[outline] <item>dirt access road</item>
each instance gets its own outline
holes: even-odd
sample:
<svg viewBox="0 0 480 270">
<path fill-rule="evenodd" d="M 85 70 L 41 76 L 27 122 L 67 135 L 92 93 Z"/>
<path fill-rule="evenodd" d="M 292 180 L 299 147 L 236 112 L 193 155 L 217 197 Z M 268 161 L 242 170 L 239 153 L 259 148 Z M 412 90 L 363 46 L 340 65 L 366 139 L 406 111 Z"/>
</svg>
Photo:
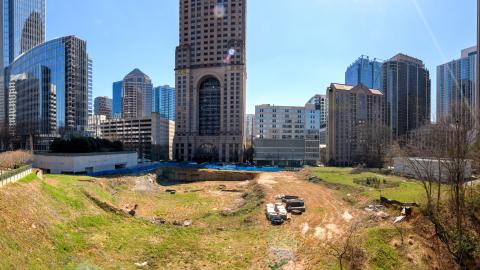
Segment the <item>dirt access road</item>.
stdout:
<svg viewBox="0 0 480 270">
<path fill-rule="evenodd" d="M 265 202 L 276 202 L 275 196 L 280 194 L 293 195 L 299 196 L 305 200 L 307 211 L 303 215 L 297 216 L 293 215 L 291 220 L 288 221 L 278 229 L 289 236 L 296 245 L 291 251 L 294 253 L 294 259 L 283 269 L 311 269 L 308 265 L 312 258 L 309 258 L 309 253 L 318 253 L 320 249 L 326 249 L 326 243 L 340 239 L 343 234 L 349 229 L 356 220 L 361 218 L 362 213 L 352 207 L 346 202 L 334 191 L 322 185 L 309 182 L 302 178 L 304 174 L 300 173 L 283 172 L 279 173 L 264 173 L 258 176 L 257 180 L 258 184 L 262 187 L 266 195 Z M 263 217 L 265 226 L 271 226 L 267 220 Z"/>
</svg>

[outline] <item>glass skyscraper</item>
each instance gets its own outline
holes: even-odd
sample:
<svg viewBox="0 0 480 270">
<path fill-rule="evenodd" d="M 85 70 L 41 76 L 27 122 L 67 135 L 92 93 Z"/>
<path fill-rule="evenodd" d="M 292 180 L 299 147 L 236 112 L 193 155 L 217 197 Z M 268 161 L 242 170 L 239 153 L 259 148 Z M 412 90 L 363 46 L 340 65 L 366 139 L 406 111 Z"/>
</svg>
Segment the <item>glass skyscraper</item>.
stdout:
<svg viewBox="0 0 480 270">
<path fill-rule="evenodd" d="M 15 60 L 16 57 L 41 43 L 45 42 L 45 0 L 2 0 L 3 22 L 3 55 L 4 67 Z"/>
<path fill-rule="evenodd" d="M 175 88 L 174 88 L 167 85 L 163 86 L 157 87 L 153 89 L 153 112 L 159 113 L 161 117 L 166 118 L 170 120 L 175 121 Z"/>
<path fill-rule="evenodd" d="M 6 70 L 6 84 L 8 88 L 8 115 L 10 131 L 17 139 L 20 146 L 26 145 L 30 137 L 33 137 L 35 150 L 43 151 L 48 150 L 49 144 L 54 138 L 69 133 L 83 133 L 87 125 L 88 115 L 88 58 L 86 50 L 86 42 L 73 36 L 69 36 L 56 39 L 40 44 L 17 58 Z"/>
<path fill-rule="evenodd" d="M 382 85 L 382 62 L 377 61 L 377 59 L 370 60 L 368 56 L 363 56 L 363 55 L 355 61 L 352 65 L 348 67 L 345 76 L 345 84 L 355 86 L 361 83 L 369 88 L 374 89 L 381 89 Z"/>
<path fill-rule="evenodd" d="M 477 49 L 475 46 L 461 51 L 461 58 L 439 66 L 437 68 L 437 120 L 450 115 L 452 107 L 461 103 L 471 106 L 471 110 L 475 112 L 478 105 L 478 98 L 479 98 L 475 80 Z"/>
<path fill-rule="evenodd" d="M 393 138 L 399 138 L 409 134 L 409 132 L 418 128 L 430 122 L 431 100 L 431 82 L 429 72 L 425 67 L 423 61 L 403 54 L 398 54 L 383 64 L 383 81 L 382 90 L 385 96 L 386 116 L 385 125 L 392 129 Z"/>
<path fill-rule="evenodd" d="M 112 117 L 116 118 L 120 118 L 122 115 L 122 85 L 123 81 L 113 82 L 112 91 L 113 102 L 112 111 Z"/>
<path fill-rule="evenodd" d="M 0 9 L 2 13 L 2 18 L 0 21 L 1 54 L 0 58 L 1 64 L 0 81 L 0 85 L 4 86 L 4 74 L 3 69 L 15 60 L 18 56 L 39 44 L 45 42 L 45 0 L 0 0 Z M 0 128 L 5 127 L 7 120 L 7 94 L 4 87 L 0 87 Z"/>
</svg>

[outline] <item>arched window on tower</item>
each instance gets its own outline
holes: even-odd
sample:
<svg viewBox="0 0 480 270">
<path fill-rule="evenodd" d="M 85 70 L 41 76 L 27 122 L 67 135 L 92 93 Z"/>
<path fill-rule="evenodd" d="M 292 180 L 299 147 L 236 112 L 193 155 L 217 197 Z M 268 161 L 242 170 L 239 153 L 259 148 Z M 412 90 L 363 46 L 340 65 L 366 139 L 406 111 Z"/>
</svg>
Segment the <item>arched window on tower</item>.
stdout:
<svg viewBox="0 0 480 270">
<path fill-rule="evenodd" d="M 201 81 L 199 89 L 199 136 L 217 136 L 220 134 L 221 112 L 221 88 L 220 81 L 213 77 L 206 77 Z"/>
</svg>

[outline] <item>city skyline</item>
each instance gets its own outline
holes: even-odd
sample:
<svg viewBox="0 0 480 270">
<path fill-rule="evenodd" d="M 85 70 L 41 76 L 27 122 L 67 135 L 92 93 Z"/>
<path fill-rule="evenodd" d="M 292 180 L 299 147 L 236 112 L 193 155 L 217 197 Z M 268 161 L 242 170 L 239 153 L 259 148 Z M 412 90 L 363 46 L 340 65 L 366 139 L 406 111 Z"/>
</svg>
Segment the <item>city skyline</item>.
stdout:
<svg viewBox="0 0 480 270">
<path fill-rule="evenodd" d="M 266 103 L 285 105 L 300 105 L 313 94 L 323 94 L 332 81 L 342 83 L 346 68 L 362 54 L 385 60 L 398 53 L 404 53 L 423 60 L 431 73 L 431 78 L 436 78 L 436 66 L 458 58 L 459 50 L 475 45 L 475 0 L 459 5 L 454 1 L 446 1 L 439 6 L 436 1 L 391 1 L 387 3 L 378 0 L 356 1 L 352 0 L 332 1 L 277 1 L 267 0 L 248 3 L 248 48 L 247 113 L 253 113 L 255 105 Z M 113 5 L 114 0 L 98 1 L 87 0 L 80 3 L 67 3 L 57 0 L 47 1 L 50 25 L 47 38 L 73 32 L 89 42 L 89 50 L 95 60 L 94 96 L 105 95 L 111 96 L 111 84 L 131 69 L 138 67 L 150 75 L 155 85 L 174 84 L 174 49 L 178 42 L 178 1 L 161 1 L 143 0 L 141 5 L 126 2 L 122 5 Z M 124 32 L 141 31 L 136 40 L 127 42 Z M 432 83 L 432 117 L 435 113 L 436 83 Z M 138 23 L 122 22 L 125 15 L 136 17 Z M 343 43 L 333 47 L 328 40 L 341 38 Z M 153 15 L 160 10 L 164 13 L 158 19 Z M 296 96 L 288 95 L 291 88 L 296 89 Z M 334 20 L 337 14 L 342 14 L 342 21 Z M 77 18 L 84 20 L 82 25 L 75 23 Z M 136 29 L 139 23 L 143 26 L 141 30 Z M 350 31 L 353 24 L 358 30 Z M 381 40 L 395 41 L 387 44 Z M 364 41 L 352 43 L 364 37 Z M 98 27 L 102 31 L 91 31 Z M 269 9 L 267 21 L 265 13 Z M 444 18 L 457 18 L 450 21 Z M 324 24 L 329 27 L 317 27 Z M 302 65 L 301 69 L 293 68 Z M 348 31 L 349 35 L 342 34 Z"/>
</svg>

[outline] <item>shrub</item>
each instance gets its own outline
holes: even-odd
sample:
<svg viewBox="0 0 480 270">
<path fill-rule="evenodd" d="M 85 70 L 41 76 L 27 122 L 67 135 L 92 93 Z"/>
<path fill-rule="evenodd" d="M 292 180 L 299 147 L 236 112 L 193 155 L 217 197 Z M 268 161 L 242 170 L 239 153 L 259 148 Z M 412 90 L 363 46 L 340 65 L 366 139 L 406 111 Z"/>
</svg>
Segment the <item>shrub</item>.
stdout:
<svg viewBox="0 0 480 270">
<path fill-rule="evenodd" d="M 31 153 L 26 151 L 12 151 L 8 152 L 0 153 L 0 168 L 5 169 L 15 169 L 20 167 L 23 165 L 32 163 L 33 159 L 33 157 Z"/>
</svg>

